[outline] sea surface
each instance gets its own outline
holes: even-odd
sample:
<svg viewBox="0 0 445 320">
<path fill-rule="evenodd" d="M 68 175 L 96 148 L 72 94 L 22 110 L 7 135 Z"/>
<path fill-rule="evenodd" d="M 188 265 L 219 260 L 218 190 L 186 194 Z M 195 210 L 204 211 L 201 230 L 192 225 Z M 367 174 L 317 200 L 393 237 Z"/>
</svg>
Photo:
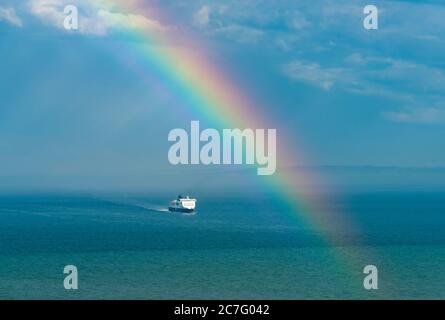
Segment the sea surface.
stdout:
<svg viewBox="0 0 445 320">
<path fill-rule="evenodd" d="M 172 195 L 59 195 L 0 195 L 0 299 L 381 299 L 445 299 L 445 192 L 364 192 L 347 194 L 332 200 L 331 207 L 340 210 L 342 219 L 355 222 L 352 230 L 344 230 L 337 235 L 340 240 L 334 244 L 327 239 L 325 231 L 307 222 L 303 215 L 288 209 L 281 201 L 267 196 L 198 196 L 198 212 L 194 215 L 168 213 L 166 206 Z M 78 269 L 79 290 L 66 290 L 63 286 L 63 267 L 74 264 Z M 363 286 L 363 266 L 371 264 L 378 268 L 378 290 L 365 290 Z"/>
</svg>

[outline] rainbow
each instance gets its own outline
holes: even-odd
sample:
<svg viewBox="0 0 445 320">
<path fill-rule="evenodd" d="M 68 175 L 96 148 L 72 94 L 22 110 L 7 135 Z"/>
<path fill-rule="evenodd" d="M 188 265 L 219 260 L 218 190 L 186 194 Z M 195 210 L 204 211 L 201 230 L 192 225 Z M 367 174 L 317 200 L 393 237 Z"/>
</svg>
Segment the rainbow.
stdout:
<svg viewBox="0 0 445 320">
<path fill-rule="evenodd" d="M 168 30 L 132 29 L 128 26 L 130 31 L 124 34 L 125 40 L 132 40 L 142 44 L 146 43 L 150 45 L 136 45 L 131 48 L 121 48 L 126 51 L 123 60 L 135 60 L 139 63 L 134 69 L 143 77 L 149 74 L 156 74 L 159 80 L 169 86 L 169 94 L 176 96 L 181 105 L 185 104 L 201 117 L 211 121 L 217 126 L 223 128 L 273 128 L 266 120 L 272 117 L 260 114 L 259 110 L 266 110 L 259 102 L 254 100 L 242 90 L 242 86 L 236 83 L 210 60 L 211 54 L 206 54 L 201 45 L 189 37 L 184 40 L 184 34 L 179 34 L 178 30 Z M 278 169 L 274 176 L 266 178 L 280 193 L 283 199 L 298 212 L 304 215 L 311 225 L 316 224 L 323 229 L 330 229 L 331 223 L 343 221 L 332 216 L 326 220 L 325 212 L 320 206 L 323 201 L 318 195 L 316 199 L 306 194 L 308 184 L 315 184 L 315 179 L 301 170 L 288 172 L 280 171 L 278 164 Z M 301 148 L 295 147 L 295 141 L 291 144 L 282 139 L 283 133 L 279 132 L 278 137 L 280 148 L 277 158 L 282 167 L 289 164 L 303 163 Z M 144 9 L 137 9 L 136 4 L 129 5 L 121 1 L 112 1 L 121 4 L 118 9 L 129 13 L 139 12 Z M 176 46 L 168 45 L 176 42 L 186 45 Z M 159 43 L 167 43 L 167 45 L 155 45 Z M 160 15 L 158 10 L 155 17 Z"/>
<path fill-rule="evenodd" d="M 129 27 L 123 36 L 125 40 L 133 40 L 142 45 L 131 46 L 131 48 L 120 48 L 126 52 L 123 61 L 136 59 L 137 63 L 136 71 L 142 76 L 154 73 L 170 89 L 170 93 L 194 112 L 223 128 L 272 128 L 268 122 L 269 117 L 258 110 L 268 110 L 249 95 L 226 73 L 210 60 L 211 55 L 196 40 L 176 29 L 158 30 L 138 29 Z M 325 195 L 312 190 L 308 191 L 308 185 L 317 185 L 315 178 L 303 170 L 286 170 L 282 168 L 292 163 L 307 163 L 302 157 L 302 150 L 284 138 L 285 133 L 278 131 L 277 138 L 279 142 L 277 158 L 277 172 L 271 177 L 257 177 L 267 181 L 291 210 L 289 210 L 300 217 L 304 223 L 318 231 L 322 240 L 331 246 L 339 244 L 338 234 L 346 230 L 357 230 L 357 227 L 342 214 L 340 210 L 327 207 L 328 200 Z M 340 252 L 336 255 L 336 260 L 353 268 L 356 272 L 360 272 L 370 254 L 360 253 L 344 255 Z M 144 7 L 138 7 L 137 2 L 117 1 L 106 1 L 118 12 L 133 14 L 144 12 Z M 159 21 L 168 21 L 166 14 L 151 7 L 149 15 Z M 177 41 L 182 46 L 171 46 Z M 98 1 L 98 10 L 103 1 Z"/>
</svg>

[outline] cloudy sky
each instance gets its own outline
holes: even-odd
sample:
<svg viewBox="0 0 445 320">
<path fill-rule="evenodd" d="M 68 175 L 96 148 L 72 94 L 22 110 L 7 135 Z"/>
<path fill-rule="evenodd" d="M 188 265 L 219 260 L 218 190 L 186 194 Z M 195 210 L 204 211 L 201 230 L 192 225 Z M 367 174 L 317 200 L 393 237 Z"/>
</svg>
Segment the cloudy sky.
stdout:
<svg viewBox="0 0 445 320">
<path fill-rule="evenodd" d="M 223 168 L 204 169 L 172 167 L 167 161 L 168 133 L 172 128 L 187 127 L 192 119 L 201 120 L 193 108 L 177 108 L 178 99 L 169 85 L 146 67 L 142 72 L 136 58 L 123 53 L 140 46 L 191 46 L 198 44 L 218 67 L 231 76 L 246 96 L 262 102 L 260 113 L 268 116 L 280 132 L 284 132 L 299 144 L 286 146 L 304 154 L 305 163 L 295 161 L 295 165 L 324 166 L 445 167 L 445 59 L 445 6 L 439 1 L 373 1 L 379 9 L 379 30 L 363 29 L 363 8 L 368 1 L 281 1 L 277 2 L 254 0 L 188 1 L 176 0 L 134 1 L 34 0 L 18 1 L 1 0 L 0 5 L 0 187 L 27 186 L 113 185 L 146 187 L 154 176 L 171 183 L 182 175 L 192 177 L 197 184 L 214 170 L 223 173 Z M 75 4 L 79 9 L 79 31 L 68 31 L 63 28 L 65 4 Z M 127 34 L 148 33 L 156 35 L 148 43 Z"/>
</svg>

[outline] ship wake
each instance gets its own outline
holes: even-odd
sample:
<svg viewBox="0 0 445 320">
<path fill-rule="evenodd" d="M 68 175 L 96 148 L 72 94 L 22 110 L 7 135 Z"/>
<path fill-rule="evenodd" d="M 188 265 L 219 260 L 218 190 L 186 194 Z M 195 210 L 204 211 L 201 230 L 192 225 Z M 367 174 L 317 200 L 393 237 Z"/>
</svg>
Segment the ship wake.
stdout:
<svg viewBox="0 0 445 320">
<path fill-rule="evenodd" d="M 168 207 L 159 205 L 144 201 L 126 198 L 110 198 L 104 199 L 102 198 L 101 200 L 113 203 L 118 205 L 129 206 L 144 209 L 148 211 L 159 213 L 169 213 Z"/>
<path fill-rule="evenodd" d="M 144 201 L 126 198 L 122 198 L 118 199 L 114 198 L 110 199 L 109 198 L 107 199 L 101 199 L 101 200 L 109 202 L 120 205 L 129 206 L 143 209 L 152 212 L 157 213 L 170 214 L 173 213 L 169 211 L 168 207 Z M 196 214 L 196 212 L 185 213 L 181 213 L 177 212 L 181 215 L 186 216 L 192 216 Z"/>
</svg>

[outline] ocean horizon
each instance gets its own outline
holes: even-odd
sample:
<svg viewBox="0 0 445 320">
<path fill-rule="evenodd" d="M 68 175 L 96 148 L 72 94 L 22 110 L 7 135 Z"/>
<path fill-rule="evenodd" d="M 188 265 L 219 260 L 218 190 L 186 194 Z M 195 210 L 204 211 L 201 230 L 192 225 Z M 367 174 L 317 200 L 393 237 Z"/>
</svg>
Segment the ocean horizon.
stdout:
<svg viewBox="0 0 445 320">
<path fill-rule="evenodd" d="M 445 260 L 445 235 L 442 231 L 445 226 L 445 192 L 384 192 L 350 193 L 331 205 L 347 208 L 342 217 L 355 221 L 358 230 L 345 230 L 336 235 L 337 243 L 333 244 L 326 241 L 322 232 L 308 225 L 273 197 L 240 196 L 228 198 L 212 195 L 199 196 L 196 215 L 187 215 L 167 212 L 169 195 L 92 195 L 66 194 L 4 195 L 0 197 L 0 299 L 443 299 L 445 295 L 443 288 Z M 370 264 L 379 266 L 379 290 L 363 290 L 363 267 Z M 62 283 L 64 277 L 63 270 L 65 265 L 74 265 L 78 268 L 79 290 L 65 290 Z"/>
</svg>

